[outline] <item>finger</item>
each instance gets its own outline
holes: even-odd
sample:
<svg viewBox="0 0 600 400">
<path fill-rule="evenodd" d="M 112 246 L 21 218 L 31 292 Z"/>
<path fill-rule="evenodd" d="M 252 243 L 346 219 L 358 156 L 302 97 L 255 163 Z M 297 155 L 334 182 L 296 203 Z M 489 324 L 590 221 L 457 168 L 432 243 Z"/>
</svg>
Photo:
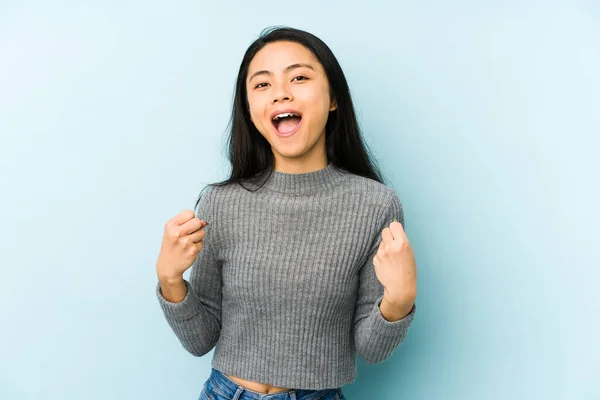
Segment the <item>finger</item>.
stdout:
<svg viewBox="0 0 600 400">
<path fill-rule="evenodd" d="M 386 244 L 385 241 L 382 240 L 379 245 L 377 254 L 384 254 L 385 252 L 385 248 Z"/>
<path fill-rule="evenodd" d="M 390 224 L 389 228 L 394 239 L 395 240 L 403 238 L 406 234 L 402 225 L 402 224 L 394 219 L 394 221 Z"/>
<path fill-rule="evenodd" d="M 193 243 L 197 243 L 203 240 L 205 236 L 206 233 L 204 229 L 200 229 L 188 235 L 191 242 L 192 241 Z"/>
<path fill-rule="evenodd" d="M 204 223 L 198 218 L 194 218 L 190 220 L 181 225 L 181 233 L 184 235 L 188 235 L 197 231 L 204 227 Z"/>
<path fill-rule="evenodd" d="M 201 241 L 194 243 L 195 249 L 197 254 L 202 250 L 204 243 L 202 239 Z"/>
<path fill-rule="evenodd" d="M 392 242 L 394 238 L 391 232 L 390 228 L 384 228 L 382 232 L 382 242 L 386 243 L 390 243 Z"/>
<path fill-rule="evenodd" d="M 194 212 L 191 210 L 184 210 L 171 219 L 169 222 L 176 226 L 182 225 L 188 221 L 193 219 L 195 216 Z"/>
</svg>

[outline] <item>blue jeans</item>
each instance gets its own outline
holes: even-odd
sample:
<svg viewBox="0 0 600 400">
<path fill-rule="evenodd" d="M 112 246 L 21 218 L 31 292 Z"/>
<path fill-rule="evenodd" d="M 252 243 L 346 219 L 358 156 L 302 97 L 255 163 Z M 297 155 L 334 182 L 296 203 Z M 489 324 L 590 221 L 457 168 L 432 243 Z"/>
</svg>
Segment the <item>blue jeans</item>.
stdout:
<svg viewBox="0 0 600 400">
<path fill-rule="evenodd" d="M 207 381 L 205 382 L 204 387 L 200 395 L 199 400 L 346 400 L 340 388 L 317 390 L 299 390 L 295 389 L 271 394 L 266 394 L 257 392 L 247 389 L 231 380 L 221 372 L 213 368 Z"/>
</svg>

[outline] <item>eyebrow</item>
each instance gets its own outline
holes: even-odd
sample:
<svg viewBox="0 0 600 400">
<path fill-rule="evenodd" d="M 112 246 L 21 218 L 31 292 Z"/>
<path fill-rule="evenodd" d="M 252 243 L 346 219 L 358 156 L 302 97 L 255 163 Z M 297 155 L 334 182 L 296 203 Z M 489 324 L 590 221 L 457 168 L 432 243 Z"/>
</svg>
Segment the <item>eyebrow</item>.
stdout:
<svg viewBox="0 0 600 400">
<path fill-rule="evenodd" d="M 312 70 L 315 71 L 315 69 L 312 65 L 305 63 L 297 63 L 289 66 L 284 69 L 284 72 L 287 73 L 292 70 L 295 69 L 304 67 Z M 267 70 L 261 70 L 252 74 L 248 81 L 250 82 L 255 77 L 261 75 L 273 75 L 273 73 Z"/>
</svg>

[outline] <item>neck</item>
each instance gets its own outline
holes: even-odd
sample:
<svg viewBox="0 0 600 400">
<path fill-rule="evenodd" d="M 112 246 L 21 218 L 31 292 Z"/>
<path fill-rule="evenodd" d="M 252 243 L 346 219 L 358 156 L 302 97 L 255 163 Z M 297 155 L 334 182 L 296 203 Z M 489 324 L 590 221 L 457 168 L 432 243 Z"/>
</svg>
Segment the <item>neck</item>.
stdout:
<svg viewBox="0 0 600 400">
<path fill-rule="evenodd" d="M 295 159 L 291 161 L 283 160 L 278 157 L 275 158 L 275 165 L 274 170 L 280 172 L 294 174 L 308 173 L 320 170 L 326 168 L 329 163 L 325 154 L 317 159 L 313 159 L 301 160 Z"/>
<path fill-rule="evenodd" d="M 271 171 L 268 179 L 264 185 L 264 187 L 270 190 L 282 193 L 299 195 L 304 194 L 310 194 L 325 190 L 337 185 L 343 180 L 344 172 L 338 169 L 332 164 L 328 163 L 325 167 L 308 172 L 294 173 L 283 172 L 275 169 Z"/>
<path fill-rule="evenodd" d="M 325 131 L 323 131 L 316 143 L 312 147 L 312 149 L 298 157 L 290 158 L 283 156 L 278 151 L 273 151 L 274 159 L 274 170 L 280 172 L 291 174 L 298 174 L 314 172 L 326 168 L 329 164 L 325 143 Z"/>
</svg>

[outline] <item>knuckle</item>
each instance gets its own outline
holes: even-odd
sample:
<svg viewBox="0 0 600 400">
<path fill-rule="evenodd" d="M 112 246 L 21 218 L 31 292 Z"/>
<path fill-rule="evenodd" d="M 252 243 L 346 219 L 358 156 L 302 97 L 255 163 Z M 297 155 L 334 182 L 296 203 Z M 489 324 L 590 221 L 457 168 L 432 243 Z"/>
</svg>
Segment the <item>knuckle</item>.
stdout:
<svg viewBox="0 0 600 400">
<path fill-rule="evenodd" d="M 182 234 L 181 229 L 176 228 L 172 228 L 174 229 L 171 229 L 171 236 L 176 240 L 180 240 L 182 236 Z"/>
<path fill-rule="evenodd" d="M 165 241 L 171 244 L 176 244 L 178 240 L 178 238 L 175 230 L 170 229 L 165 232 Z"/>
<path fill-rule="evenodd" d="M 190 257 L 196 257 L 199 251 L 198 246 L 194 244 L 194 245 L 189 247 L 188 253 Z"/>
</svg>

